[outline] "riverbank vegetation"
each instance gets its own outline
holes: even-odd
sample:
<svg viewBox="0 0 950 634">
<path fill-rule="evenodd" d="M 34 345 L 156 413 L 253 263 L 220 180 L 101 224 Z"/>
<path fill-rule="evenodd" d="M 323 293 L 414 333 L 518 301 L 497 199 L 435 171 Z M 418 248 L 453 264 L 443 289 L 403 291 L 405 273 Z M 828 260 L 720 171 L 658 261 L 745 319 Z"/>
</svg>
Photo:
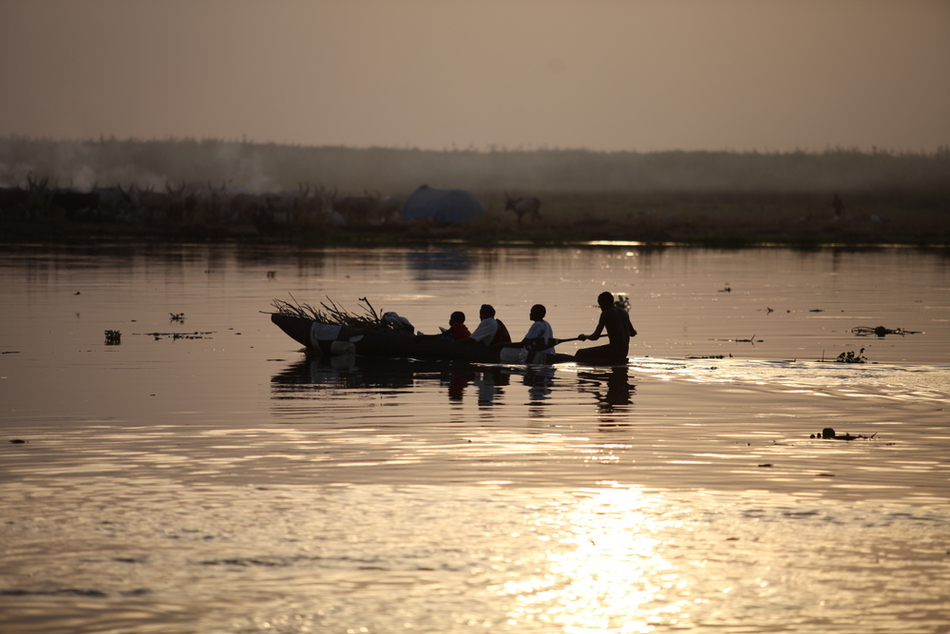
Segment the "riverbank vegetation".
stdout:
<svg viewBox="0 0 950 634">
<path fill-rule="evenodd" d="M 0 150 L 0 239 L 83 236 L 145 236 L 214 239 L 269 239 L 356 244 L 453 238 L 486 243 L 513 240 L 542 244 L 605 240 L 740 246 L 767 243 L 807 244 L 950 244 L 950 147 L 934 153 L 901 153 L 834 148 L 821 152 L 601 152 L 557 149 L 428 151 L 419 149 L 316 147 L 195 139 L 62 141 L 2 136 Z M 473 226 L 451 227 L 398 223 L 398 203 L 422 184 L 470 191 L 486 206 L 485 220 Z M 541 198 L 541 220 L 518 222 L 514 213 L 505 210 L 506 194 Z M 358 214 L 340 214 L 346 199 L 367 201 Z M 81 194 L 97 193 L 95 206 Z"/>
</svg>

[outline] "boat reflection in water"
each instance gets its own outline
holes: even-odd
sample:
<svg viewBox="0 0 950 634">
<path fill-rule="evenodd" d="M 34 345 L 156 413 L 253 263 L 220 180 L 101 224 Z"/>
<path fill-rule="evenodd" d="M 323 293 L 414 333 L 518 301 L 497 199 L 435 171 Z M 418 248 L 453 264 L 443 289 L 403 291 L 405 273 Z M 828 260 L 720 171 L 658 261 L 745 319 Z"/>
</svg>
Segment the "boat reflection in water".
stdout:
<svg viewBox="0 0 950 634">
<path fill-rule="evenodd" d="M 347 410 L 354 418 L 368 407 L 406 405 L 413 409 L 419 419 L 445 414 L 442 406 L 447 403 L 454 412 L 472 402 L 481 410 L 504 406 L 507 417 L 517 420 L 551 418 L 555 412 L 549 407 L 556 403 L 558 416 L 588 413 L 591 396 L 603 424 L 610 426 L 631 413 L 632 396 L 636 388 L 630 382 L 629 368 L 624 366 L 608 368 L 557 368 L 553 366 L 511 366 L 476 364 L 460 361 L 424 361 L 359 357 L 348 355 L 334 356 L 308 355 L 272 377 L 272 392 L 278 413 L 303 413 L 304 400 L 312 407 L 314 400 L 320 400 L 320 410 L 325 412 Z M 347 400 L 355 392 L 361 397 L 357 401 Z"/>
<path fill-rule="evenodd" d="M 397 360 L 380 359 L 370 363 L 357 363 L 355 355 L 324 356 L 313 354 L 308 354 L 303 358 L 272 377 L 272 386 L 276 397 L 287 396 L 298 391 L 316 387 L 340 389 L 387 388 L 397 389 L 410 387 L 417 371 L 417 363 Z"/>
<path fill-rule="evenodd" d="M 432 392 L 445 393 L 450 403 L 458 404 L 474 389 L 479 407 L 492 407 L 510 383 L 511 370 L 505 367 L 479 365 L 457 361 L 425 361 L 360 357 L 349 355 L 331 356 L 310 355 L 289 366 L 272 378 L 272 387 L 275 399 L 309 398 L 315 396 L 311 393 L 314 389 L 332 393 L 341 390 L 358 390 L 387 396 L 412 398 Z"/>
</svg>

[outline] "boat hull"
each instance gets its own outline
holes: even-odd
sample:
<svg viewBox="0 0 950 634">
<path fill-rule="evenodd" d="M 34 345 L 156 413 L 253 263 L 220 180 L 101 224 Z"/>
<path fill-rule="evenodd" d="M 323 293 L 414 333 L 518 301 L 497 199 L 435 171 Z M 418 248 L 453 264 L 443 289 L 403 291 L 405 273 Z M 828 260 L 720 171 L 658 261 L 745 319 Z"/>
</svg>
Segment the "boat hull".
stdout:
<svg viewBox="0 0 950 634">
<path fill-rule="evenodd" d="M 546 364 L 573 361 L 570 355 L 552 355 L 528 350 L 517 344 L 511 346 L 493 347 L 477 344 L 463 344 L 440 338 L 424 337 L 325 324 L 305 318 L 279 314 L 271 314 L 271 321 L 294 340 L 306 347 L 310 351 L 317 351 L 323 354 L 338 354 L 350 352 L 363 356 L 386 358 L 408 358 L 420 360 L 459 361 L 478 363 Z"/>
</svg>

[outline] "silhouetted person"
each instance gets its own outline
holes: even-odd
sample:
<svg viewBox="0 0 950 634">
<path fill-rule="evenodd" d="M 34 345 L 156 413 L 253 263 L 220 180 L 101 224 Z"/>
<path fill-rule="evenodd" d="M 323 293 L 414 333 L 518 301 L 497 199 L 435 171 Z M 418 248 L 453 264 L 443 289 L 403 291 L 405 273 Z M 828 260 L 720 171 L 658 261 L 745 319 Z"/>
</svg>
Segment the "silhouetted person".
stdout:
<svg viewBox="0 0 950 634">
<path fill-rule="evenodd" d="M 529 317 L 533 323 L 524 337 L 523 342 L 527 342 L 532 339 L 554 339 L 553 330 L 549 323 L 544 319 L 546 315 L 546 309 L 544 305 L 536 304 L 530 310 Z M 555 347 L 548 347 L 539 351 L 542 353 L 551 354 L 555 354 Z"/>
<path fill-rule="evenodd" d="M 465 338 L 471 336 L 469 329 L 465 326 L 465 314 L 460 311 L 455 311 L 450 315 L 449 324 L 449 329 L 444 334 L 453 341 L 457 341 Z"/>
<path fill-rule="evenodd" d="M 416 340 L 441 340 L 460 341 L 471 336 L 469 329 L 465 325 L 465 314 L 460 311 L 456 311 L 450 314 L 449 323 L 449 328 L 440 327 L 440 334 L 434 335 L 428 335 L 420 333 L 416 335 Z"/>
<path fill-rule="evenodd" d="M 502 343 L 511 343 L 511 338 L 509 332 L 503 323 L 499 320 L 495 318 L 496 310 L 490 305 L 484 304 L 480 307 L 479 316 L 481 321 L 474 331 L 469 337 L 459 340 L 459 343 L 480 343 L 486 345 L 490 345 Z"/>
<path fill-rule="evenodd" d="M 605 345 L 578 350 L 574 357 L 578 362 L 605 365 L 626 364 L 630 338 L 636 336 L 637 332 L 633 326 L 626 311 L 616 306 L 612 294 L 605 291 L 598 296 L 598 304 L 601 310 L 601 314 L 595 331 L 591 335 L 579 334 L 578 339 L 583 340 L 598 340 L 605 329 L 610 343 Z"/>
</svg>

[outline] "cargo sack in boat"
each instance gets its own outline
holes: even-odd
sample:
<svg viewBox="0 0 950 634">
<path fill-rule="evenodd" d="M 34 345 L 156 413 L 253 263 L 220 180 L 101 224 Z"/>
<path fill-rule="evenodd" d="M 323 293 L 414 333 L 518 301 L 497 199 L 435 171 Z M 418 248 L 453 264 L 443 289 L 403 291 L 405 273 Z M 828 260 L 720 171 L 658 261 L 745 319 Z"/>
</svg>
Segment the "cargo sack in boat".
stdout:
<svg viewBox="0 0 950 634">
<path fill-rule="evenodd" d="M 500 355 L 499 359 L 501 363 L 524 364 L 528 362 L 529 351 L 525 348 L 513 347 L 502 347 L 500 350 Z"/>
<path fill-rule="evenodd" d="M 396 332 L 402 332 L 407 334 L 411 334 L 414 332 L 414 328 L 407 318 L 401 316 L 394 312 L 390 311 L 383 314 L 382 319 L 382 323 Z"/>
<path fill-rule="evenodd" d="M 311 330 L 310 334 L 312 345 L 318 347 L 320 341 L 336 341 L 339 337 L 341 326 L 326 324 L 314 321 L 311 326 Z"/>
</svg>

